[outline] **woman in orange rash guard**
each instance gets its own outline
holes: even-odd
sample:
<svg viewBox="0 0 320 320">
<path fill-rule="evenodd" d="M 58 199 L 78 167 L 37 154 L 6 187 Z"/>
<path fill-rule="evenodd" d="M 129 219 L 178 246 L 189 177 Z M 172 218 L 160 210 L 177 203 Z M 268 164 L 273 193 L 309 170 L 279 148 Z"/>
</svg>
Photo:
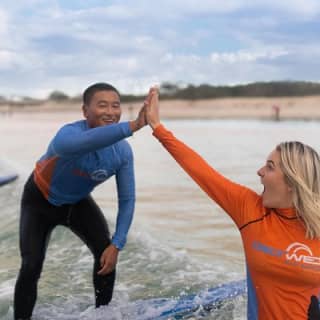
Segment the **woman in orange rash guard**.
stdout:
<svg viewBox="0 0 320 320">
<path fill-rule="evenodd" d="M 318 154 L 310 147 L 299 142 L 287 142 L 281 143 L 271 152 L 262 168 L 257 171 L 264 189 L 261 195 L 247 188 L 229 180 L 216 171 L 200 156 L 177 138 L 160 123 L 159 113 L 158 92 L 156 88 L 151 88 L 152 98 L 146 110 L 146 116 L 148 123 L 153 130 L 153 134 L 188 174 L 233 220 L 240 231 L 246 256 L 248 299 L 247 319 L 267 320 L 274 319 L 293 320 L 320 319 L 318 300 L 320 293 L 320 163 Z"/>
</svg>

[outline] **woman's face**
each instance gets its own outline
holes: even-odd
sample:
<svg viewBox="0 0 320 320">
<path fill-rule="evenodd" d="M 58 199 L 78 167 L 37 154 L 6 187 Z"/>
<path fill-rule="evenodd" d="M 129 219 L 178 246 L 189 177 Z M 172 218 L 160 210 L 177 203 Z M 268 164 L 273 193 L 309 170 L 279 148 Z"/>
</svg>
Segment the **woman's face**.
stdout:
<svg viewBox="0 0 320 320">
<path fill-rule="evenodd" d="M 90 128 L 107 125 L 119 122 L 121 115 L 120 96 L 114 91 L 108 91 L 102 90 L 104 91 L 97 91 L 92 97 L 88 105 L 83 106 L 83 112 L 88 124 Z"/>
<path fill-rule="evenodd" d="M 280 152 L 274 149 L 268 157 L 266 163 L 263 167 L 259 169 L 257 173 L 261 177 L 261 182 L 264 187 L 262 194 L 263 205 L 268 208 L 289 208 L 293 206 L 292 199 L 292 191 L 286 182 L 280 164 Z"/>
</svg>

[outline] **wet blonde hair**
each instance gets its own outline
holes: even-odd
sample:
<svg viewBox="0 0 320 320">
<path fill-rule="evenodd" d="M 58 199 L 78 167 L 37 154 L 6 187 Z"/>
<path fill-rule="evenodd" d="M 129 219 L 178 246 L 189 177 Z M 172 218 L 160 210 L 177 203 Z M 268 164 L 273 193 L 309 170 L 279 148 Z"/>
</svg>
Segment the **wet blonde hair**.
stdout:
<svg viewBox="0 0 320 320">
<path fill-rule="evenodd" d="M 296 210 L 298 215 L 304 222 L 306 229 L 306 238 L 313 239 L 320 238 L 320 160 L 319 156 L 315 150 L 309 146 L 297 141 L 293 141 L 291 142 L 284 142 L 279 144 L 276 149 L 280 152 L 281 166 L 283 172 L 287 183 L 292 190 L 293 200 L 293 205 Z"/>
</svg>

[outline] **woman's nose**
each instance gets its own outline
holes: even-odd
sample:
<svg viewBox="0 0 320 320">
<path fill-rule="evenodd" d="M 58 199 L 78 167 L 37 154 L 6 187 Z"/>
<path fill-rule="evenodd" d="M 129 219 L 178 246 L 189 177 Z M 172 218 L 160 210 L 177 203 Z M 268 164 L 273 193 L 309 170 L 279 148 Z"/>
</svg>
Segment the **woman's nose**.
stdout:
<svg viewBox="0 0 320 320">
<path fill-rule="evenodd" d="M 262 177 L 263 175 L 263 167 L 261 168 L 257 171 L 258 176 Z"/>
</svg>

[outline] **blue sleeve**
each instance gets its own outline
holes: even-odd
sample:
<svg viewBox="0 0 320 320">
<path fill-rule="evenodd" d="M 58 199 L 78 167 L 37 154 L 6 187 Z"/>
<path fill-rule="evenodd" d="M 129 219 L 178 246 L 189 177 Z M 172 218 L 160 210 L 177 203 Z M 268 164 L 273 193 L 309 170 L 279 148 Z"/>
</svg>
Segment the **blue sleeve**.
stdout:
<svg viewBox="0 0 320 320">
<path fill-rule="evenodd" d="M 126 242 L 128 232 L 133 218 L 135 202 L 135 180 L 134 173 L 133 156 L 132 151 L 130 146 L 128 144 L 128 152 L 127 161 L 116 174 L 116 179 L 118 195 L 118 211 L 115 232 L 113 237 L 112 242 L 117 248 L 121 250 L 124 246 Z"/>
<path fill-rule="evenodd" d="M 50 145 L 53 154 L 62 157 L 81 155 L 113 144 L 132 135 L 132 132 L 129 125 L 129 122 L 123 122 L 123 123 L 108 125 L 84 130 L 79 127 L 79 125 L 67 125 L 60 129 L 56 136 L 54 138 Z"/>
</svg>

